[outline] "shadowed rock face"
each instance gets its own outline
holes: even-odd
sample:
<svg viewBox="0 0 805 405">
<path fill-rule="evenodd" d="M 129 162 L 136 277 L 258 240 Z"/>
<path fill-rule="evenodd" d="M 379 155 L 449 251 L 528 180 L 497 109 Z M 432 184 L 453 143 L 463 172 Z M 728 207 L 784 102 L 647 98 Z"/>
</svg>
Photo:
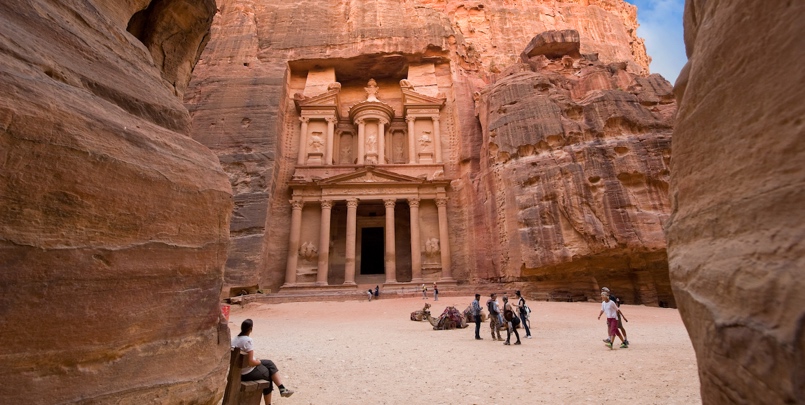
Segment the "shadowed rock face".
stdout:
<svg viewBox="0 0 805 405">
<path fill-rule="evenodd" d="M 805 232 L 805 143 L 803 139 L 805 83 L 805 48 L 803 24 L 805 6 L 800 2 L 745 1 L 741 4 L 688 0 L 685 13 L 685 39 L 689 60 L 676 85 L 679 107 L 678 122 L 675 128 L 671 184 L 672 212 L 667 231 L 671 279 L 677 301 L 697 355 L 704 404 L 739 403 L 803 403 L 805 396 L 805 246 L 802 239 Z"/>
<path fill-rule="evenodd" d="M 0 305 L 5 332 L 0 339 L 2 358 L 0 403 L 17 404 L 88 403 L 214 403 L 219 399 L 227 364 L 228 333 L 225 327 L 219 331 L 219 295 L 228 241 L 231 188 L 213 153 L 189 137 L 190 117 L 179 98 L 214 13 L 213 1 L 161 1 L 139 33 L 165 52 L 165 60 L 155 62 L 148 48 L 125 30 L 133 15 L 149 7 L 149 2 L 11 1 L 0 4 L 0 160 Z"/>
<path fill-rule="evenodd" d="M 196 69 L 184 100 L 193 117 L 193 137 L 217 152 L 233 186 L 235 206 L 225 284 L 233 287 L 258 285 L 276 291 L 284 281 L 291 213 L 287 186 L 294 169 L 296 144 L 293 134 L 300 124 L 293 115 L 290 88 L 306 80 L 302 73 L 319 65 L 335 67 L 337 80 L 349 88 L 349 82 L 386 79 L 396 87 L 409 64 L 429 62 L 439 65 L 434 74 L 446 98 L 444 135 L 445 177 L 451 181 L 449 219 L 453 275 L 461 281 L 512 280 L 528 275 L 520 270 L 544 265 L 554 269 L 562 263 L 611 255 L 620 257 L 611 266 L 629 265 L 619 276 L 628 298 L 641 282 L 666 269 L 660 221 L 666 211 L 662 151 L 668 149 L 672 104 L 667 104 L 669 85 L 657 77 L 644 77 L 649 61 L 641 40 L 636 35 L 635 7 L 620 0 L 534 1 L 525 2 L 401 1 L 396 0 L 361 2 L 335 0 L 302 2 L 287 0 L 268 2 L 224 0 L 212 26 L 212 37 Z M 486 193 L 497 193 L 499 187 L 538 187 L 539 182 L 528 185 L 489 182 L 490 168 L 481 166 L 482 129 L 475 112 L 473 94 L 488 85 L 504 69 L 518 63 L 525 46 L 539 33 L 575 29 L 577 56 L 596 53 L 603 67 L 573 80 L 573 108 L 566 101 L 544 106 L 531 80 L 544 80 L 543 72 L 521 79 L 524 93 L 546 116 L 532 134 L 511 134 L 500 154 L 516 155 L 522 146 L 524 158 L 533 159 L 560 135 L 560 142 L 589 144 L 587 169 L 575 165 L 579 175 L 571 193 L 591 192 L 588 177 L 601 176 L 597 190 L 608 189 L 611 208 L 604 209 L 600 196 L 596 213 L 607 226 L 596 225 L 593 213 L 573 219 L 587 224 L 581 253 L 531 252 L 524 261 L 517 246 L 517 260 L 500 261 L 520 238 L 516 219 L 521 209 L 514 201 L 496 207 Z M 489 238 L 475 232 L 506 233 L 507 243 L 483 245 Z M 524 218 L 525 233 L 539 233 L 540 221 Z M 586 196 L 566 203 L 581 214 Z M 543 162 L 539 168 L 556 171 L 556 176 L 569 176 L 557 167 Z M 659 292 L 640 292 L 647 302 L 657 302 Z M 593 162 L 615 160 L 610 169 Z M 496 220 L 498 207 L 506 212 L 506 219 Z M 585 291 L 597 290 L 586 278 Z M 615 152 L 614 146 L 625 148 L 622 156 Z M 635 275 L 637 269 L 647 270 L 646 276 Z M 557 240 L 546 245 L 554 248 L 563 242 Z M 563 46 L 546 53 L 565 52 Z M 608 232 L 623 228 L 615 237 Z"/>
<path fill-rule="evenodd" d="M 627 302 L 653 305 L 673 303 L 667 272 L 663 226 L 670 207 L 667 198 L 672 120 L 675 108 L 670 84 L 658 75 L 643 77 L 626 72 L 623 64 L 603 64 L 593 55 L 579 56 L 577 32 L 539 34 L 523 54 L 528 62 L 503 72 L 504 77 L 484 90 L 478 97 L 478 113 L 484 129 L 482 169 L 476 183 L 479 199 L 488 201 L 475 207 L 487 225 L 480 229 L 498 229 L 495 233 L 477 232 L 476 239 L 495 250 L 482 252 L 477 261 L 495 260 L 499 273 L 481 274 L 481 277 L 538 281 L 541 286 L 564 290 L 572 295 L 592 299 L 601 286 L 608 286 Z M 532 52 L 534 43 L 546 52 Z"/>
</svg>

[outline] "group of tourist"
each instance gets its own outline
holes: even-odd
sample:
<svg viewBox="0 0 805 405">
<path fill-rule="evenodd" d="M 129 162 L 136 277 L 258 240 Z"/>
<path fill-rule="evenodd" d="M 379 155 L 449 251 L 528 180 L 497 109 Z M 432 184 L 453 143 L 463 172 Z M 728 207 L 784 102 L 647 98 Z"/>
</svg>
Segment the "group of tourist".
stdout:
<svg viewBox="0 0 805 405">
<path fill-rule="evenodd" d="M 434 301 L 438 301 L 438 296 L 439 292 L 438 287 L 436 282 L 433 282 L 433 287 Z M 421 287 L 421 291 L 423 295 L 423 299 L 428 299 L 427 293 L 428 289 L 424 283 L 423 283 Z"/>
<path fill-rule="evenodd" d="M 514 333 L 516 340 L 515 345 L 521 345 L 520 337 L 517 330 L 521 324 L 526 332 L 526 338 L 532 338 L 530 328 L 530 310 L 519 289 L 515 293 L 518 299 L 516 305 L 519 315 L 515 314 L 512 306 L 507 295 L 503 295 L 503 310 L 501 311 L 497 301 L 497 293 L 491 293 L 486 305 L 490 315 L 490 325 L 492 340 L 502 341 L 500 329 L 505 328 L 507 335 L 504 345 L 511 345 L 511 334 Z M 608 287 L 603 287 L 601 292 L 602 302 L 602 308 L 599 314 L 598 319 L 605 313 L 607 317 L 607 331 L 608 337 L 603 341 L 612 350 L 616 335 L 621 341 L 620 348 L 628 348 L 629 344 L 623 322 L 628 321 L 619 308 L 621 303 L 619 298 L 613 295 Z M 475 298 L 471 305 L 471 312 L 475 321 L 475 340 L 484 340 L 480 335 L 481 316 L 482 310 L 480 302 L 481 294 L 475 294 Z"/>
</svg>

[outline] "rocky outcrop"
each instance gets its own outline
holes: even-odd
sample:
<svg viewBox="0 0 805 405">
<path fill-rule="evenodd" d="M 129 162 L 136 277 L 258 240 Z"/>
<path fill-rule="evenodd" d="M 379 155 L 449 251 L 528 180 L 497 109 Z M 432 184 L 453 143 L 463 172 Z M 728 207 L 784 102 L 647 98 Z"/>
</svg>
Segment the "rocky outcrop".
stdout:
<svg viewBox="0 0 805 405">
<path fill-rule="evenodd" d="M 276 291 L 284 281 L 291 213 L 288 189 L 296 160 L 294 133 L 299 125 L 293 110 L 292 95 L 305 89 L 303 73 L 320 65 L 336 68 L 338 82 L 364 84 L 374 76 L 384 89 L 406 77 L 410 65 L 427 62 L 439 65 L 426 79 L 440 82 L 432 97 L 441 91 L 447 96 L 444 135 L 451 140 L 442 153 L 448 156 L 444 176 L 451 179 L 449 218 L 454 276 L 461 280 L 520 277 L 522 262 L 481 260 L 480 252 L 488 247 L 475 245 L 473 229 L 491 215 L 485 195 L 469 192 L 479 180 L 482 138 L 472 94 L 497 79 L 507 67 L 521 63 L 520 54 L 534 35 L 551 30 L 577 30 L 579 56 L 596 54 L 603 68 L 583 70 L 583 80 L 574 80 L 574 97 L 578 100 L 590 94 L 586 109 L 566 112 L 575 120 L 579 139 L 586 119 L 597 135 L 586 132 L 584 143 L 599 135 L 610 146 L 599 145 L 598 159 L 617 159 L 621 164 L 604 175 L 623 176 L 630 187 L 621 190 L 613 210 L 621 209 L 634 216 L 611 222 L 649 221 L 639 232 L 624 228 L 623 234 L 596 242 L 595 250 L 616 253 L 618 244 L 633 246 L 650 234 L 644 249 L 658 254 L 656 259 L 624 252 L 618 265 L 628 262 L 632 271 L 649 271 L 664 255 L 659 230 L 663 210 L 668 210 L 660 195 L 667 174 L 661 174 L 661 150 L 670 140 L 647 136 L 669 130 L 664 117 L 656 131 L 642 128 L 657 115 L 668 116 L 672 108 L 667 103 L 668 85 L 656 77 L 645 77 L 649 60 L 642 42 L 636 35 L 636 8 L 621 0 L 581 0 L 520 2 L 406 1 L 355 2 L 334 0 L 301 3 L 288 0 L 269 2 L 222 0 L 212 28 L 212 38 L 201 57 L 184 100 L 193 117 L 193 137 L 217 153 L 232 183 L 235 203 L 225 284 L 235 290 L 256 285 Z M 547 259 L 529 260 L 527 266 L 559 266 L 558 253 L 539 253 Z M 532 141 L 512 138 L 509 155 Z M 639 198 L 646 213 L 638 213 L 629 201 Z M 623 157 L 612 151 L 615 142 L 623 142 Z M 614 133 L 636 129 L 628 140 Z M 499 208 L 513 211 L 507 215 L 511 220 L 517 206 L 510 204 Z M 557 133 L 544 134 L 546 146 Z M 599 110 L 624 107 L 624 113 Z M 635 281 L 623 282 L 632 292 Z M 596 88 L 613 92 L 589 93 Z M 533 148 L 546 148 L 535 140 Z M 484 168 L 483 183 L 490 177 Z M 500 182 L 489 187 L 511 186 Z M 645 112 L 656 107 L 661 113 Z M 579 257 L 600 257 L 584 253 Z M 572 261 L 572 254 L 561 260 Z M 528 227 L 538 223 L 529 219 Z"/>
<path fill-rule="evenodd" d="M 489 269 L 489 273 L 478 272 L 480 278 L 537 281 L 542 290 L 561 290 L 573 296 L 595 299 L 600 287 L 608 286 L 627 302 L 634 303 L 674 305 L 668 280 L 663 229 L 669 210 L 667 198 L 672 121 L 675 105 L 670 84 L 658 75 L 644 77 L 628 73 L 622 63 L 604 64 L 594 55 L 580 55 L 577 31 L 544 32 L 533 39 L 522 55 L 527 62 L 504 71 L 502 78 L 478 94 L 478 113 L 483 129 L 481 170 L 472 192 L 480 202 L 475 209 L 485 222 L 474 235 L 476 246 L 492 246 L 493 251 L 480 251 L 476 258 L 480 269 Z M 498 229 L 493 234 L 484 229 Z"/>
<path fill-rule="evenodd" d="M 147 2 L 4 1 L 0 6 L 0 137 L 0 307 L 6 332 L 0 337 L 1 377 L 0 404 L 102 403 L 135 404 L 155 402 L 213 404 L 220 400 L 228 357 L 228 329 L 219 329 L 219 294 L 228 241 L 231 189 L 214 153 L 189 137 L 190 117 L 179 99 L 209 26 L 215 6 L 212 1 Z M 139 10 L 150 10 L 136 37 L 125 30 Z"/>
<path fill-rule="evenodd" d="M 704 404 L 737 403 L 803 403 L 805 396 L 805 246 L 803 242 L 805 210 L 805 150 L 803 136 L 805 46 L 803 42 L 805 6 L 795 2 L 744 1 L 739 4 L 688 0 L 685 15 L 685 37 L 689 60 L 677 82 L 678 119 L 674 134 L 671 185 L 672 212 L 667 231 L 671 280 L 678 304 L 697 355 Z"/>
</svg>

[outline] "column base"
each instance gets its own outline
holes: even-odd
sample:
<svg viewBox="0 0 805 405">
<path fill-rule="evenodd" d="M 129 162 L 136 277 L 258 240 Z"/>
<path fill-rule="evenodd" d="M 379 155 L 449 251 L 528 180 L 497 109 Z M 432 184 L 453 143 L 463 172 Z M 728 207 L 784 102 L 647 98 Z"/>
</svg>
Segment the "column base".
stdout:
<svg viewBox="0 0 805 405">
<path fill-rule="evenodd" d="M 353 281 L 346 281 L 342 284 L 345 286 L 356 286 L 357 284 Z"/>
</svg>

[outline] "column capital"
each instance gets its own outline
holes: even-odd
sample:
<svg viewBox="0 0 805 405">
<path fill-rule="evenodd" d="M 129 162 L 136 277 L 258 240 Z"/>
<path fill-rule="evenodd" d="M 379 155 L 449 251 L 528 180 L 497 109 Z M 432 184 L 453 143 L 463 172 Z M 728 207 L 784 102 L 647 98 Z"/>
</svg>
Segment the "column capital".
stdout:
<svg viewBox="0 0 805 405">
<path fill-rule="evenodd" d="M 396 203 L 396 199 L 384 199 L 384 206 L 387 208 L 394 208 L 394 207 Z"/>
<path fill-rule="evenodd" d="M 445 197 L 439 197 L 441 198 L 436 198 L 435 200 L 437 207 L 446 207 L 448 199 Z"/>
<path fill-rule="evenodd" d="M 354 198 L 351 198 L 346 200 L 347 207 L 351 208 L 355 208 L 358 206 L 359 200 Z"/>
<path fill-rule="evenodd" d="M 301 117 L 297 118 L 303 123 L 308 123 L 310 120 L 310 118 L 308 117 Z"/>
<path fill-rule="evenodd" d="M 409 123 L 413 122 L 415 121 L 417 117 L 413 116 L 406 116 L 405 121 Z"/>
<path fill-rule="evenodd" d="M 439 115 L 433 115 L 435 116 L 431 116 L 431 118 L 433 121 L 434 122 L 439 122 L 440 118 Z"/>
<path fill-rule="evenodd" d="M 412 207 L 419 207 L 420 203 L 420 199 L 418 198 L 409 198 L 408 201 L 409 206 Z"/>
<path fill-rule="evenodd" d="M 385 126 L 389 124 L 389 121 L 385 119 L 381 119 L 383 118 L 379 119 L 380 124 L 384 125 Z"/>
<path fill-rule="evenodd" d="M 338 122 L 338 118 L 334 116 L 329 116 L 331 117 L 326 117 L 325 120 L 329 123 L 334 123 L 334 124 Z"/>
<path fill-rule="evenodd" d="M 356 119 L 354 122 L 359 125 L 364 125 L 365 123 L 365 119 L 361 118 L 360 119 Z"/>
<path fill-rule="evenodd" d="M 321 205 L 322 209 L 331 209 L 333 205 L 333 201 L 331 200 L 321 200 Z"/>
<path fill-rule="evenodd" d="M 293 199 L 295 200 L 289 200 L 289 202 L 291 205 L 293 210 L 300 210 L 303 208 L 304 202 L 305 201 Z"/>
</svg>

